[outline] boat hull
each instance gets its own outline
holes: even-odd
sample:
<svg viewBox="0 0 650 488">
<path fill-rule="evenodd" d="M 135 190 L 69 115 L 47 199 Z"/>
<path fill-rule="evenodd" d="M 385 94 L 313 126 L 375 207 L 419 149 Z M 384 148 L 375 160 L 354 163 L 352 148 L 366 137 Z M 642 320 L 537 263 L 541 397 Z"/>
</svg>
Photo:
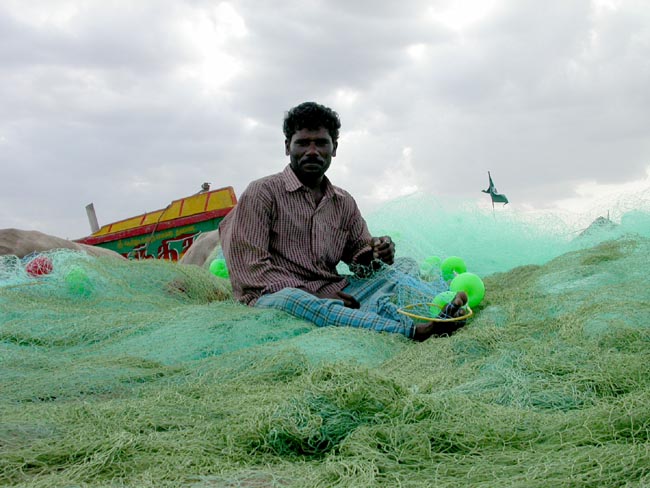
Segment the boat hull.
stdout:
<svg viewBox="0 0 650 488">
<path fill-rule="evenodd" d="M 174 201 L 164 209 L 151 212 L 103 226 L 95 233 L 76 242 L 110 249 L 130 259 L 162 259 L 176 261 L 180 259 L 191 246 L 200 234 L 218 229 L 220 222 L 237 203 L 232 187 L 228 187 L 195 195 Z"/>
</svg>

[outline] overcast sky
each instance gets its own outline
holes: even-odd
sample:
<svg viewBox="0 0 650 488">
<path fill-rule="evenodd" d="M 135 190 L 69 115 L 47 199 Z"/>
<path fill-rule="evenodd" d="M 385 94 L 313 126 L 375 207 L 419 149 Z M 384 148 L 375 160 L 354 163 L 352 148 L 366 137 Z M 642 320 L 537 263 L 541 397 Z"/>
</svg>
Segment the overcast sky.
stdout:
<svg viewBox="0 0 650 488">
<path fill-rule="evenodd" d="M 281 126 L 285 110 L 305 100 L 319 101 L 337 110 L 343 123 L 339 149 L 328 176 L 355 196 L 362 210 L 369 211 L 381 202 L 414 192 L 444 196 L 453 194 L 486 202 L 487 170 L 515 209 L 581 208 L 603 191 L 635 191 L 650 187 L 650 2 L 643 0 L 294 0 L 283 1 L 235 0 L 227 2 L 196 0 L 0 0 L 0 228 L 33 229 L 71 239 L 90 234 L 84 206 L 94 201 L 100 225 L 165 206 L 172 200 L 197 192 L 204 180 L 216 188 L 232 185 L 238 195 L 252 179 L 283 170 L 286 163 Z"/>
</svg>

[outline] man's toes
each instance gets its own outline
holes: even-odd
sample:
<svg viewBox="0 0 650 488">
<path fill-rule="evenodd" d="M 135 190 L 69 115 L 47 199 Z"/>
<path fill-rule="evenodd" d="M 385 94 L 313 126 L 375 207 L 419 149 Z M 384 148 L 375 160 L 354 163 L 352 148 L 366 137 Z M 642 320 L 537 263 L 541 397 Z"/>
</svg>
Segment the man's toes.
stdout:
<svg viewBox="0 0 650 488">
<path fill-rule="evenodd" d="M 467 293 L 463 291 L 459 291 L 456 295 L 453 300 L 454 305 L 458 307 L 462 307 L 466 305 L 468 301 L 468 297 Z"/>
</svg>

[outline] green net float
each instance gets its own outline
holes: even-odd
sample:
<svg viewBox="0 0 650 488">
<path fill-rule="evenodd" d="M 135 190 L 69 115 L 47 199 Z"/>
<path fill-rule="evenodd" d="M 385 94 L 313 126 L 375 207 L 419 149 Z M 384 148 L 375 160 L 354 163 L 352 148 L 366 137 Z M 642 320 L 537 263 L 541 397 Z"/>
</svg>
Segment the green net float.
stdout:
<svg viewBox="0 0 650 488">
<path fill-rule="evenodd" d="M 79 267 L 73 267 L 65 276 L 65 280 L 69 292 L 73 295 L 88 297 L 93 291 L 94 287 L 90 279 L 84 269 Z"/>
<path fill-rule="evenodd" d="M 427 256 L 429 257 L 425 258 L 424 263 L 430 266 L 434 267 L 439 267 L 442 261 L 442 259 L 438 256 Z"/>
<path fill-rule="evenodd" d="M 485 293 L 485 286 L 481 278 L 473 273 L 465 272 L 455 277 L 450 284 L 450 290 L 454 292 L 465 291 L 468 296 L 468 305 L 472 308 L 480 304 L 484 297 Z"/>
<path fill-rule="evenodd" d="M 430 312 L 433 316 L 437 316 L 443 308 L 455 298 L 456 292 L 449 290 L 438 294 L 433 300 L 433 305 L 430 306 Z"/>
<path fill-rule="evenodd" d="M 209 271 L 216 276 L 225 279 L 229 279 L 229 272 L 226 265 L 225 259 L 221 258 L 217 258 L 212 261 L 209 266 Z"/>
<path fill-rule="evenodd" d="M 440 267 L 443 279 L 446 281 L 450 281 L 456 276 L 466 272 L 467 270 L 465 261 L 461 258 L 457 256 L 449 256 L 441 263 Z"/>
</svg>

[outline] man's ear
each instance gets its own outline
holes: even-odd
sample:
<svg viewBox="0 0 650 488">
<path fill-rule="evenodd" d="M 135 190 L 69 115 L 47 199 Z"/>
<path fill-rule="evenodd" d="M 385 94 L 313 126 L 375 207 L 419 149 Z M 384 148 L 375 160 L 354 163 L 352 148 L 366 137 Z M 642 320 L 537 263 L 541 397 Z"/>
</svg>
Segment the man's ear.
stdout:
<svg viewBox="0 0 650 488">
<path fill-rule="evenodd" d="M 288 139 L 285 139 L 285 155 L 288 156 L 289 156 L 290 152 L 289 150 L 290 142 Z"/>
<path fill-rule="evenodd" d="M 338 141 L 337 141 L 333 143 L 333 147 L 332 156 L 333 158 L 334 156 L 335 158 L 338 145 Z"/>
</svg>

